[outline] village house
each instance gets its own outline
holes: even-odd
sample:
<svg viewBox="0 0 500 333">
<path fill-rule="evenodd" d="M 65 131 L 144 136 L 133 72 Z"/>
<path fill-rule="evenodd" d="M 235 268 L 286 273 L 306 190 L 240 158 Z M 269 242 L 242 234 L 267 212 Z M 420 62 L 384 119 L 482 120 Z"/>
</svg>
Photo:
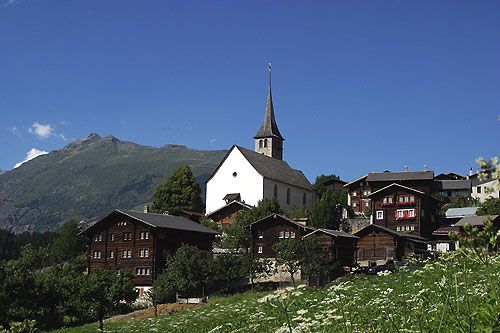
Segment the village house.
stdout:
<svg viewBox="0 0 500 333">
<path fill-rule="evenodd" d="M 117 272 L 128 271 L 134 275 L 134 282 L 141 296 L 143 292 L 150 288 L 158 273 L 163 269 L 167 257 L 174 254 L 177 249 L 183 244 L 189 244 L 195 246 L 206 256 L 212 256 L 212 244 L 217 233 L 210 229 L 183 217 L 163 214 L 157 214 L 124 210 L 116 210 L 92 224 L 83 232 L 88 238 L 87 257 L 88 273 L 97 268 L 112 270 Z"/>
<path fill-rule="evenodd" d="M 267 198 L 276 198 L 284 211 L 290 211 L 299 205 L 311 210 L 315 201 L 315 193 L 309 181 L 301 171 L 292 168 L 283 159 L 283 143 L 284 139 L 279 130 L 276 122 L 271 89 L 271 77 L 269 77 L 269 86 L 266 109 L 263 122 L 258 132 L 254 137 L 255 151 L 249 150 L 234 144 L 206 183 L 206 211 L 209 215 L 225 206 L 231 201 L 238 201 L 247 205 L 256 206 L 260 200 Z"/>
<path fill-rule="evenodd" d="M 316 236 L 323 249 L 328 255 L 336 260 L 340 266 L 345 267 L 349 270 L 356 264 L 356 250 L 358 237 L 344 231 L 320 228 L 309 233 L 302 238 Z"/>
<path fill-rule="evenodd" d="M 240 212 L 244 210 L 250 209 L 253 207 L 237 200 L 233 200 L 224 206 L 206 215 L 206 217 L 210 219 L 219 225 L 229 225 L 233 224 L 236 220 Z"/>
</svg>

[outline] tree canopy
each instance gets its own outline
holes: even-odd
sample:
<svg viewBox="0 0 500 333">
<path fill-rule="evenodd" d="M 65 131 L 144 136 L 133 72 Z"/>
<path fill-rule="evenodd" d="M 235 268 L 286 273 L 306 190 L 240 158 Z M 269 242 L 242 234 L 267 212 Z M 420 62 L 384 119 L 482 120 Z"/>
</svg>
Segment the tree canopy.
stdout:
<svg viewBox="0 0 500 333">
<path fill-rule="evenodd" d="M 347 193 L 345 189 L 336 190 L 334 194 L 330 189 L 326 189 L 321 197 L 319 201 L 317 201 L 313 209 L 311 219 L 311 225 L 315 227 L 322 228 L 337 229 L 340 227 L 342 220 L 342 214 L 343 208 L 347 203 Z"/>
<path fill-rule="evenodd" d="M 158 213 L 174 213 L 183 210 L 199 212 L 203 211 L 203 206 L 200 195 L 201 191 L 189 166 L 183 166 L 176 170 L 172 175 L 167 178 L 166 182 L 157 186 L 154 193 L 152 207 L 152 211 Z"/>
<path fill-rule="evenodd" d="M 476 213 L 478 215 L 500 215 L 500 198 L 496 198 L 490 197 L 491 198 L 487 198 L 484 202 L 480 204 Z"/>
</svg>

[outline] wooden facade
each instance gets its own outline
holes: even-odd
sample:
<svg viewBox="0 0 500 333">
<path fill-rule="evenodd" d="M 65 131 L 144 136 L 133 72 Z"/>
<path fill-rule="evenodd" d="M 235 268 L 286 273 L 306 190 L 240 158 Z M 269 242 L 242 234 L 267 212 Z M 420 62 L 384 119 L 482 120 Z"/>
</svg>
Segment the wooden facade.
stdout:
<svg viewBox="0 0 500 333">
<path fill-rule="evenodd" d="M 372 204 L 372 213 L 373 223 L 395 231 L 427 238 L 431 237 L 433 231 L 438 228 L 437 213 L 437 200 L 425 193 L 418 190 L 397 184 L 391 184 L 371 194 Z"/>
<path fill-rule="evenodd" d="M 137 286 L 151 286 L 156 276 L 164 267 L 166 258 L 171 255 L 183 244 L 189 244 L 195 246 L 201 251 L 211 255 L 213 241 L 217 233 L 183 217 L 165 215 L 116 210 L 105 217 L 88 227 L 84 232 L 88 240 L 87 264 L 89 273 L 96 268 L 102 268 L 117 271 L 130 271 L 134 277 L 134 281 Z"/>
<path fill-rule="evenodd" d="M 326 229 L 317 229 L 304 237 L 317 237 L 317 238 L 323 249 L 328 255 L 334 258 L 338 262 L 340 266 L 346 266 L 353 267 L 356 262 L 356 250 L 358 237 L 342 231 Z"/>
<path fill-rule="evenodd" d="M 355 215 L 368 215 L 371 210 L 371 202 L 368 196 L 370 195 L 371 191 L 370 186 L 366 180 L 367 179 L 367 175 L 364 176 L 344 185 L 344 186 L 348 191 L 348 204 L 352 209 Z"/>
<path fill-rule="evenodd" d="M 426 240 L 418 236 L 404 234 L 375 224 L 369 226 L 353 234 L 358 237 L 357 244 L 357 258 L 358 262 L 369 261 L 401 260 L 405 257 L 426 252 L 427 244 Z"/>
<path fill-rule="evenodd" d="M 298 223 L 278 214 L 273 214 L 259 221 L 255 222 L 251 225 L 252 243 L 252 250 L 254 257 L 275 258 L 275 253 L 272 248 L 273 245 L 281 240 L 290 239 L 301 240 L 302 237 L 315 230 L 315 229 L 302 224 Z"/>
<path fill-rule="evenodd" d="M 215 211 L 205 216 L 210 219 L 216 223 L 220 225 L 230 225 L 234 223 L 240 211 L 245 210 L 251 208 L 251 206 L 245 204 L 239 201 L 233 201 Z"/>
</svg>

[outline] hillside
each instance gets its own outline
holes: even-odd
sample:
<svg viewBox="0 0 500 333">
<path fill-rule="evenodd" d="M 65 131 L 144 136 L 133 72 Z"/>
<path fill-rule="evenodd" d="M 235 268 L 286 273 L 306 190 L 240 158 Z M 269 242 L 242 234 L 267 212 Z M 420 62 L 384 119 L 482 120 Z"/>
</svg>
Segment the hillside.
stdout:
<svg viewBox="0 0 500 333">
<path fill-rule="evenodd" d="M 155 187 L 177 168 L 189 164 L 204 194 L 204 183 L 225 155 L 226 151 L 200 151 L 177 145 L 168 145 L 158 148 L 140 145 L 132 142 L 122 141 L 112 136 L 102 137 L 96 134 L 91 134 L 86 138 L 75 141 L 64 148 L 36 158 L 0 176 L 0 228 L 20 232 L 26 230 L 54 230 L 69 219 L 87 220 L 99 217 L 116 208 L 132 208 L 150 201 Z"/>
<path fill-rule="evenodd" d="M 0 175 L 4 173 L 5 173 L 5 171 L 1 169 L 0 170 Z"/>
<path fill-rule="evenodd" d="M 107 323 L 104 328 L 106 332 L 233 332 L 436 332 L 496 332 L 500 327 L 498 315 L 500 308 L 499 290 L 500 282 L 500 255 L 493 254 L 483 263 L 486 257 L 480 258 L 458 251 L 446 254 L 443 258 L 418 269 L 394 273 L 382 272 L 377 276 L 352 276 L 339 279 L 326 288 L 313 289 L 307 288 L 269 293 L 248 293 L 225 297 L 213 297 L 208 306 L 156 318 Z M 57 331 L 67 333 L 81 333 L 94 332 L 98 329 L 95 324 Z"/>
</svg>

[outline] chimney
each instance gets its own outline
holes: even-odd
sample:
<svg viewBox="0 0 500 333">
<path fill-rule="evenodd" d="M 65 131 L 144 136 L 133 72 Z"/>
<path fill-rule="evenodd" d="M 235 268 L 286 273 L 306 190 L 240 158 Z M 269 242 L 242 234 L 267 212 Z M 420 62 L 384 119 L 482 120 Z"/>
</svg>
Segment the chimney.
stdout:
<svg viewBox="0 0 500 333">
<path fill-rule="evenodd" d="M 409 170 L 408 171 L 408 167 L 406 164 L 404 167 L 404 172 L 408 172 Z"/>
<path fill-rule="evenodd" d="M 149 206 L 148 205 L 144 205 L 144 213 L 149 213 Z"/>
<path fill-rule="evenodd" d="M 472 176 L 473 175 L 473 171 L 472 166 L 469 170 L 469 176 Z"/>
<path fill-rule="evenodd" d="M 424 172 L 428 172 L 428 166 L 426 165 L 424 165 Z"/>
</svg>

